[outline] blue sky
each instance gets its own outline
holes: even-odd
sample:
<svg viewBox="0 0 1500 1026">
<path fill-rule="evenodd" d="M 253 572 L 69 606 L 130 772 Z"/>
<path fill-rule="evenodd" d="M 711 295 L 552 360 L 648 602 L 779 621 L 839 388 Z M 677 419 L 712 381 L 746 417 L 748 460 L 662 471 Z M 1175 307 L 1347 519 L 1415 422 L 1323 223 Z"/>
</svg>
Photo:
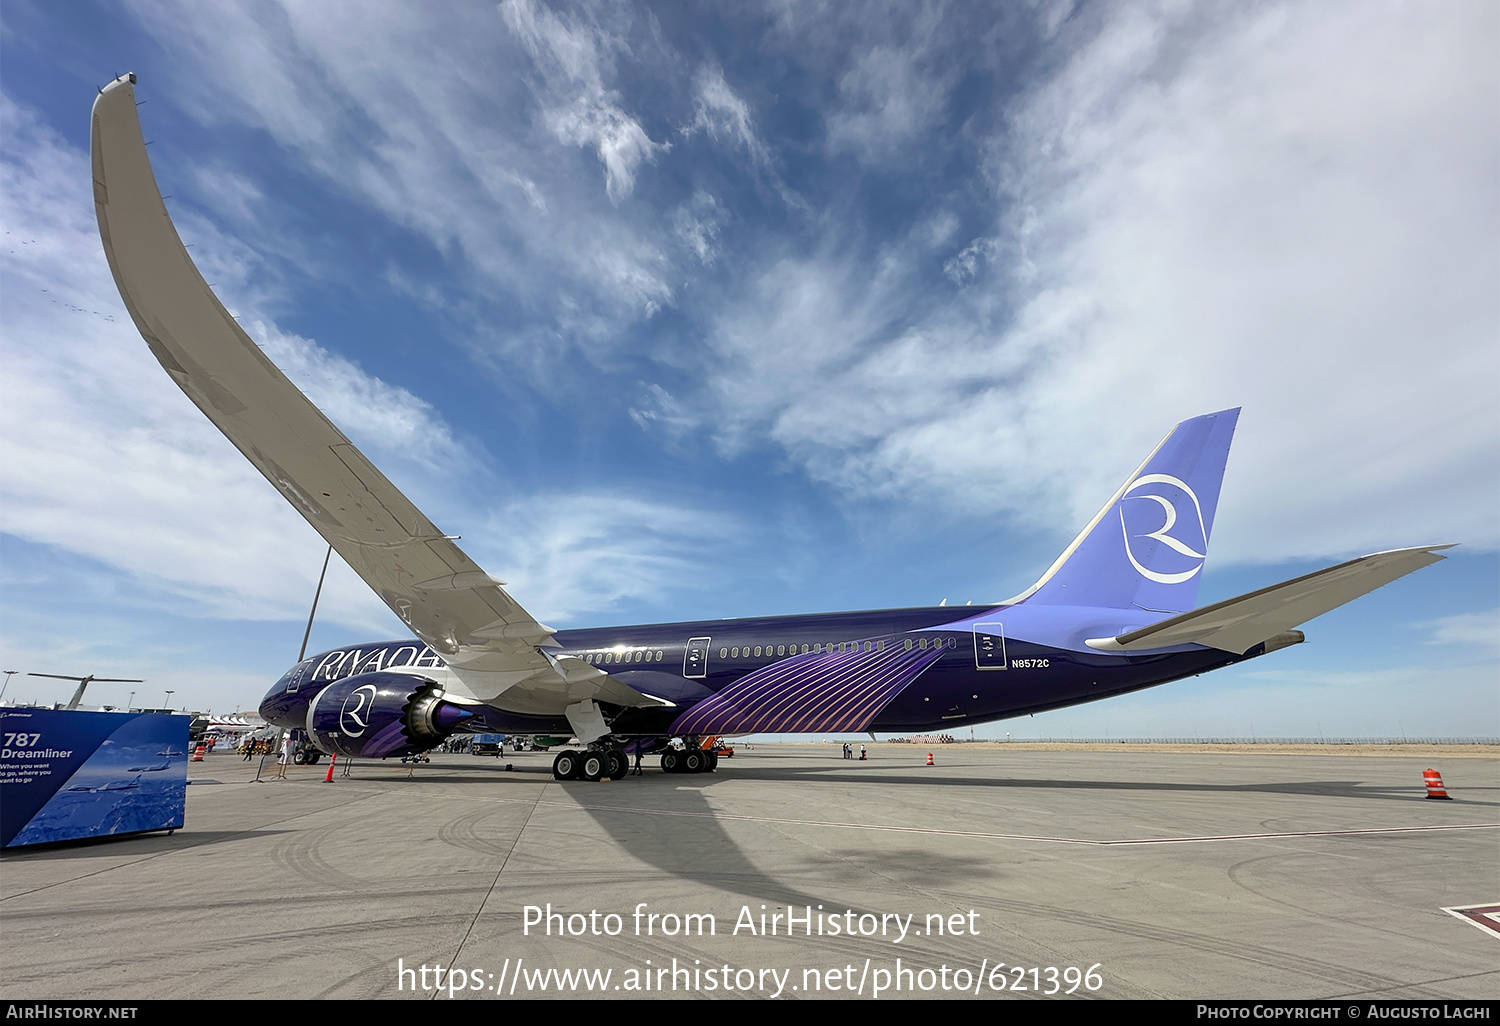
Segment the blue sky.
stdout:
<svg viewBox="0 0 1500 1026">
<path fill-rule="evenodd" d="M 1457 541 L 1457 555 L 1311 624 L 1307 646 L 1133 697 L 989 727 L 1021 736 L 1500 734 L 1500 66 L 1492 59 L 1500 12 L 1493 4 L 692 5 L 8 3 L 0 24 L 0 328 L 5 387 L 0 404 L 0 638 L 5 669 L 147 678 L 136 701 L 247 709 L 295 657 L 324 546 L 171 384 L 128 321 L 100 250 L 87 176 L 88 110 L 98 85 L 133 70 L 155 168 L 177 226 L 217 293 L 281 366 L 426 512 L 545 623 L 569 626 L 997 600 L 1024 590 L 1174 422 L 1242 405 L 1201 601 L 1214 601 L 1372 550 Z M 345 568 L 334 568 L 312 646 L 400 635 L 396 621 Z M 6 698 L 65 699 L 61 686 L 17 675 Z"/>
</svg>

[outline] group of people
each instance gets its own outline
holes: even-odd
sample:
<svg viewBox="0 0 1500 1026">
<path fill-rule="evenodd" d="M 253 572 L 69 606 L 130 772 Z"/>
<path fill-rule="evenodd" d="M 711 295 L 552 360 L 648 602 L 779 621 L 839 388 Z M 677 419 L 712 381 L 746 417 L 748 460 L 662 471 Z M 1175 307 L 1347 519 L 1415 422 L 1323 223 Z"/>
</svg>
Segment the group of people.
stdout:
<svg viewBox="0 0 1500 1026">
<path fill-rule="evenodd" d="M 244 761 L 251 761 L 255 756 L 270 754 L 275 748 L 275 738 L 258 738 L 252 739 L 248 737 L 239 744 L 237 750 L 244 755 Z"/>
<path fill-rule="evenodd" d="M 843 759 L 855 759 L 852 743 L 844 742 L 843 747 Z M 867 761 L 867 750 L 865 745 L 861 744 L 859 747 L 858 761 Z"/>
</svg>

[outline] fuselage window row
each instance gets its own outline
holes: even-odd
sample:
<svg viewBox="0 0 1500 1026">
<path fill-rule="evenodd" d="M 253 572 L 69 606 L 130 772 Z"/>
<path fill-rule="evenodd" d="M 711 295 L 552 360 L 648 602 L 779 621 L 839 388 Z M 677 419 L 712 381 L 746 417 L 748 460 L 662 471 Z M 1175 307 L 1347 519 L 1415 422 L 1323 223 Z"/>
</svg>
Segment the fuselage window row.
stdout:
<svg viewBox="0 0 1500 1026">
<path fill-rule="evenodd" d="M 821 654 L 863 652 L 885 652 L 886 640 L 804 644 L 782 644 L 774 646 L 721 646 L 718 653 L 720 659 L 779 657 L 812 653 Z M 640 649 L 627 651 L 608 650 L 583 653 L 580 658 L 594 664 L 617 664 L 647 661 L 662 662 L 665 658 L 665 650 Z M 923 637 L 904 639 L 904 650 L 909 651 L 957 647 L 957 638 Z"/>
</svg>

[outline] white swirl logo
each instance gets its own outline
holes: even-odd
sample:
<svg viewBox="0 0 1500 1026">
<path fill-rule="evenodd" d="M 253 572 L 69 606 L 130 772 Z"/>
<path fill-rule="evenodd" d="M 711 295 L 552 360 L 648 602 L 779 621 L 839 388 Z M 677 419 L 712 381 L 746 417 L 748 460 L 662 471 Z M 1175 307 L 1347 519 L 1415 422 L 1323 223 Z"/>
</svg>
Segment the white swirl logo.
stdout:
<svg viewBox="0 0 1500 1026">
<path fill-rule="evenodd" d="M 368 727 L 368 716 L 376 695 L 376 685 L 367 683 L 354 690 L 346 699 L 340 713 L 340 727 L 348 737 L 360 737 Z"/>
<path fill-rule="evenodd" d="M 1193 578 L 1202 568 L 1207 552 L 1198 552 L 1170 533 L 1179 519 L 1175 503 L 1162 495 L 1151 493 L 1132 496 L 1134 490 L 1150 484 L 1166 484 L 1179 489 L 1192 499 L 1205 551 L 1207 546 L 1207 532 L 1200 503 L 1192 489 L 1182 480 L 1167 474 L 1151 474 L 1139 478 L 1126 492 L 1121 501 L 1120 516 L 1126 554 L 1132 565 L 1143 577 L 1160 584 L 1178 584 Z M 1155 531 L 1136 536 L 1158 541 L 1179 554 L 1197 560 L 1197 564 L 1188 570 L 1175 573 L 1161 573 L 1150 570 L 1137 559 L 1131 548 L 1131 536 L 1126 526 L 1123 504 L 1125 498 L 1148 499 L 1160 504 L 1166 521 Z"/>
</svg>

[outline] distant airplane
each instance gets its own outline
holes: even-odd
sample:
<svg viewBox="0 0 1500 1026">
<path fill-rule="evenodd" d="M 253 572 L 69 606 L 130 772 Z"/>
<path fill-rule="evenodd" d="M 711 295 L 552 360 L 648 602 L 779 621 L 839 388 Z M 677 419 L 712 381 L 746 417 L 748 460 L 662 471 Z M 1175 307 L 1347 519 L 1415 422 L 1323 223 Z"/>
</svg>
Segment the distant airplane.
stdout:
<svg viewBox="0 0 1500 1026">
<path fill-rule="evenodd" d="M 140 774 L 129 780 L 115 780 L 99 786 L 80 785 L 67 788 L 68 792 L 97 793 L 105 793 L 140 789 Z M 130 772 L 136 772 L 133 768 Z"/>
<path fill-rule="evenodd" d="M 586 750 L 561 752 L 552 767 L 558 779 L 625 775 L 627 746 L 661 750 L 668 771 L 703 772 L 717 760 L 697 742 L 711 735 L 943 730 L 1092 701 L 1195 675 L 1302 642 L 1298 625 L 1442 557 L 1436 544 L 1378 553 L 1194 610 L 1237 410 L 1208 414 L 1176 425 L 1031 589 L 1006 602 L 980 607 L 936 607 L 570 630 L 540 624 L 391 484 L 273 364 L 224 309 L 191 262 L 164 207 L 146 154 L 129 74 L 106 86 L 94 103 L 91 135 L 94 188 L 102 242 L 123 299 L 151 351 L 181 388 L 420 639 L 354 645 L 299 661 L 267 693 L 260 710 L 271 724 L 304 728 L 323 751 L 369 758 L 399 757 L 430 749 L 456 732 L 576 735 Z"/>
<path fill-rule="evenodd" d="M 41 673 L 28 673 L 29 676 L 69 680 L 78 682 L 78 686 L 66 707 L 67 710 L 77 710 L 88 684 L 96 682 L 114 682 L 143 683 L 143 680 L 129 679 L 98 678 L 93 675 L 81 677 Z"/>
</svg>

